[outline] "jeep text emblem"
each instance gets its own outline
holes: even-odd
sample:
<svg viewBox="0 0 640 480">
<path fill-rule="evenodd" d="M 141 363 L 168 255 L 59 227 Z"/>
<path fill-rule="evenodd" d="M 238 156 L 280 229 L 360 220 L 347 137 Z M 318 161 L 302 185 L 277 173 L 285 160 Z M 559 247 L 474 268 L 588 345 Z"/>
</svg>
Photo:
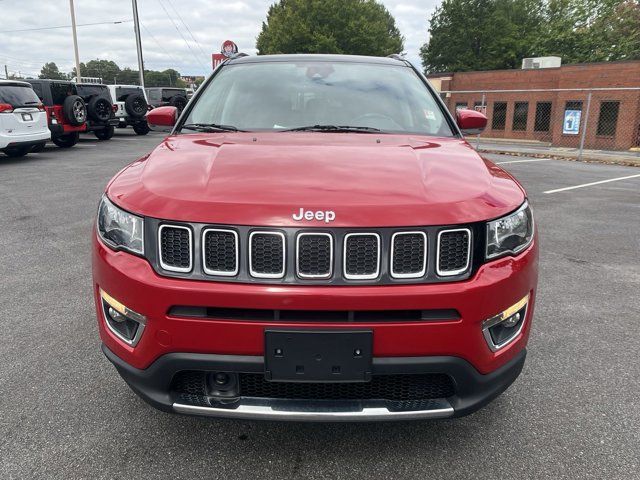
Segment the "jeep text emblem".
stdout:
<svg viewBox="0 0 640 480">
<path fill-rule="evenodd" d="M 306 211 L 302 208 L 300 208 L 299 212 L 292 215 L 292 217 L 295 221 L 308 220 L 313 220 L 324 221 L 326 224 L 334 220 L 335 220 L 335 211 L 324 211 L 320 210 L 316 211 L 306 210 Z"/>
</svg>

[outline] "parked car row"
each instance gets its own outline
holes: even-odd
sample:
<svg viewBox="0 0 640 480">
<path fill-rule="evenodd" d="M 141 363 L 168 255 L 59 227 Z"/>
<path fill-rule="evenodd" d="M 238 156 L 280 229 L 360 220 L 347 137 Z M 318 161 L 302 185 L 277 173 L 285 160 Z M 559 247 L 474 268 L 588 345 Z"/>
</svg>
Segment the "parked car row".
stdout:
<svg viewBox="0 0 640 480">
<path fill-rule="evenodd" d="M 124 128 L 131 126 L 137 135 L 146 135 L 150 130 L 145 117 L 146 113 L 154 107 L 171 105 L 181 111 L 187 104 L 187 90 L 176 88 L 150 88 L 146 90 L 137 85 L 107 85 L 92 83 L 77 83 L 61 80 L 34 79 L 23 81 L 0 81 L 0 151 L 11 157 L 21 157 L 30 152 L 42 151 L 48 139 L 59 147 L 68 148 L 78 143 L 80 133 L 92 133 L 100 140 L 108 140 L 113 137 L 115 127 Z"/>
</svg>

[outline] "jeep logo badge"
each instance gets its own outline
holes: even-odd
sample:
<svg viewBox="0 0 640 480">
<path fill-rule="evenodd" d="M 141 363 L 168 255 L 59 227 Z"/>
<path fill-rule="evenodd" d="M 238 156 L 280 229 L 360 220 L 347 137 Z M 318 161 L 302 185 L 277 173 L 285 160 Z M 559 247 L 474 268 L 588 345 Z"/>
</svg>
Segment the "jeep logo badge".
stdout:
<svg viewBox="0 0 640 480">
<path fill-rule="evenodd" d="M 317 210 L 319 211 L 304 210 L 304 208 L 300 208 L 298 213 L 294 213 L 292 216 L 293 220 L 297 221 L 306 220 L 313 220 L 324 221 L 326 224 L 334 220 L 335 220 L 335 211 L 327 211 Z"/>
</svg>

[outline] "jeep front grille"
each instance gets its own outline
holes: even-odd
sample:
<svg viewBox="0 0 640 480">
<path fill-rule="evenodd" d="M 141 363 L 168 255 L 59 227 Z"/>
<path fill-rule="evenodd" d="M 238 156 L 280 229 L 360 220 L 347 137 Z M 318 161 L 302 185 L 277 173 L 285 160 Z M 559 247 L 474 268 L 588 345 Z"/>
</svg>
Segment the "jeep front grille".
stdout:
<svg viewBox="0 0 640 480">
<path fill-rule="evenodd" d="M 360 279 L 358 280 L 372 279 L 378 276 L 380 269 L 380 236 L 375 233 L 350 233 L 345 236 L 344 249 L 344 277 L 351 280 Z"/>
<path fill-rule="evenodd" d="M 163 269 L 175 272 L 189 272 L 192 268 L 192 240 L 191 229 L 187 227 L 174 225 L 161 225 L 159 229 L 159 243 L 160 263 Z"/>
<path fill-rule="evenodd" d="M 205 273 L 209 275 L 232 276 L 238 274 L 238 263 L 239 255 L 238 234 L 234 230 L 218 229 L 209 228 L 204 230 L 203 237 L 203 266 Z"/>
<path fill-rule="evenodd" d="M 333 257 L 333 237 L 328 233 L 300 233 L 297 237 L 296 259 L 297 263 L 297 275 L 302 278 L 314 279 L 330 278 L 332 273 Z"/>
<path fill-rule="evenodd" d="M 441 276 L 452 276 L 457 275 L 467 270 L 469 265 L 471 239 L 470 241 L 471 233 L 469 229 L 455 229 L 451 230 L 444 230 L 439 233 L 438 240 L 437 273 Z"/>
<path fill-rule="evenodd" d="M 469 277 L 481 262 L 474 262 L 473 252 L 483 252 L 484 223 L 460 227 L 384 228 L 368 229 L 326 228 L 321 231 L 286 227 L 276 229 L 244 226 L 209 225 L 196 223 L 177 225 L 148 218 L 145 251 L 158 253 L 149 258 L 156 271 L 162 275 L 213 281 L 278 284 L 322 284 L 333 285 L 431 283 L 463 280 Z"/>
<path fill-rule="evenodd" d="M 250 272 L 251 276 L 258 278 L 281 278 L 285 275 L 286 255 L 286 246 L 284 233 L 272 231 L 253 231 L 249 236 L 249 256 Z"/>
</svg>

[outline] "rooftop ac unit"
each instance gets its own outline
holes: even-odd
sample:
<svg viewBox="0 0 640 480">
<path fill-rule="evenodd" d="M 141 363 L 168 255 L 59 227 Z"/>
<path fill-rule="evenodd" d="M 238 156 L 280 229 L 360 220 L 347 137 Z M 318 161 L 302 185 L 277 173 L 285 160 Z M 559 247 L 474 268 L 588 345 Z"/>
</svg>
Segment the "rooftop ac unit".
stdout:
<svg viewBox="0 0 640 480">
<path fill-rule="evenodd" d="M 522 65 L 522 69 L 533 69 L 552 68 L 556 68 L 561 66 L 561 57 L 537 57 L 533 58 L 527 58 L 523 59 Z"/>
</svg>

